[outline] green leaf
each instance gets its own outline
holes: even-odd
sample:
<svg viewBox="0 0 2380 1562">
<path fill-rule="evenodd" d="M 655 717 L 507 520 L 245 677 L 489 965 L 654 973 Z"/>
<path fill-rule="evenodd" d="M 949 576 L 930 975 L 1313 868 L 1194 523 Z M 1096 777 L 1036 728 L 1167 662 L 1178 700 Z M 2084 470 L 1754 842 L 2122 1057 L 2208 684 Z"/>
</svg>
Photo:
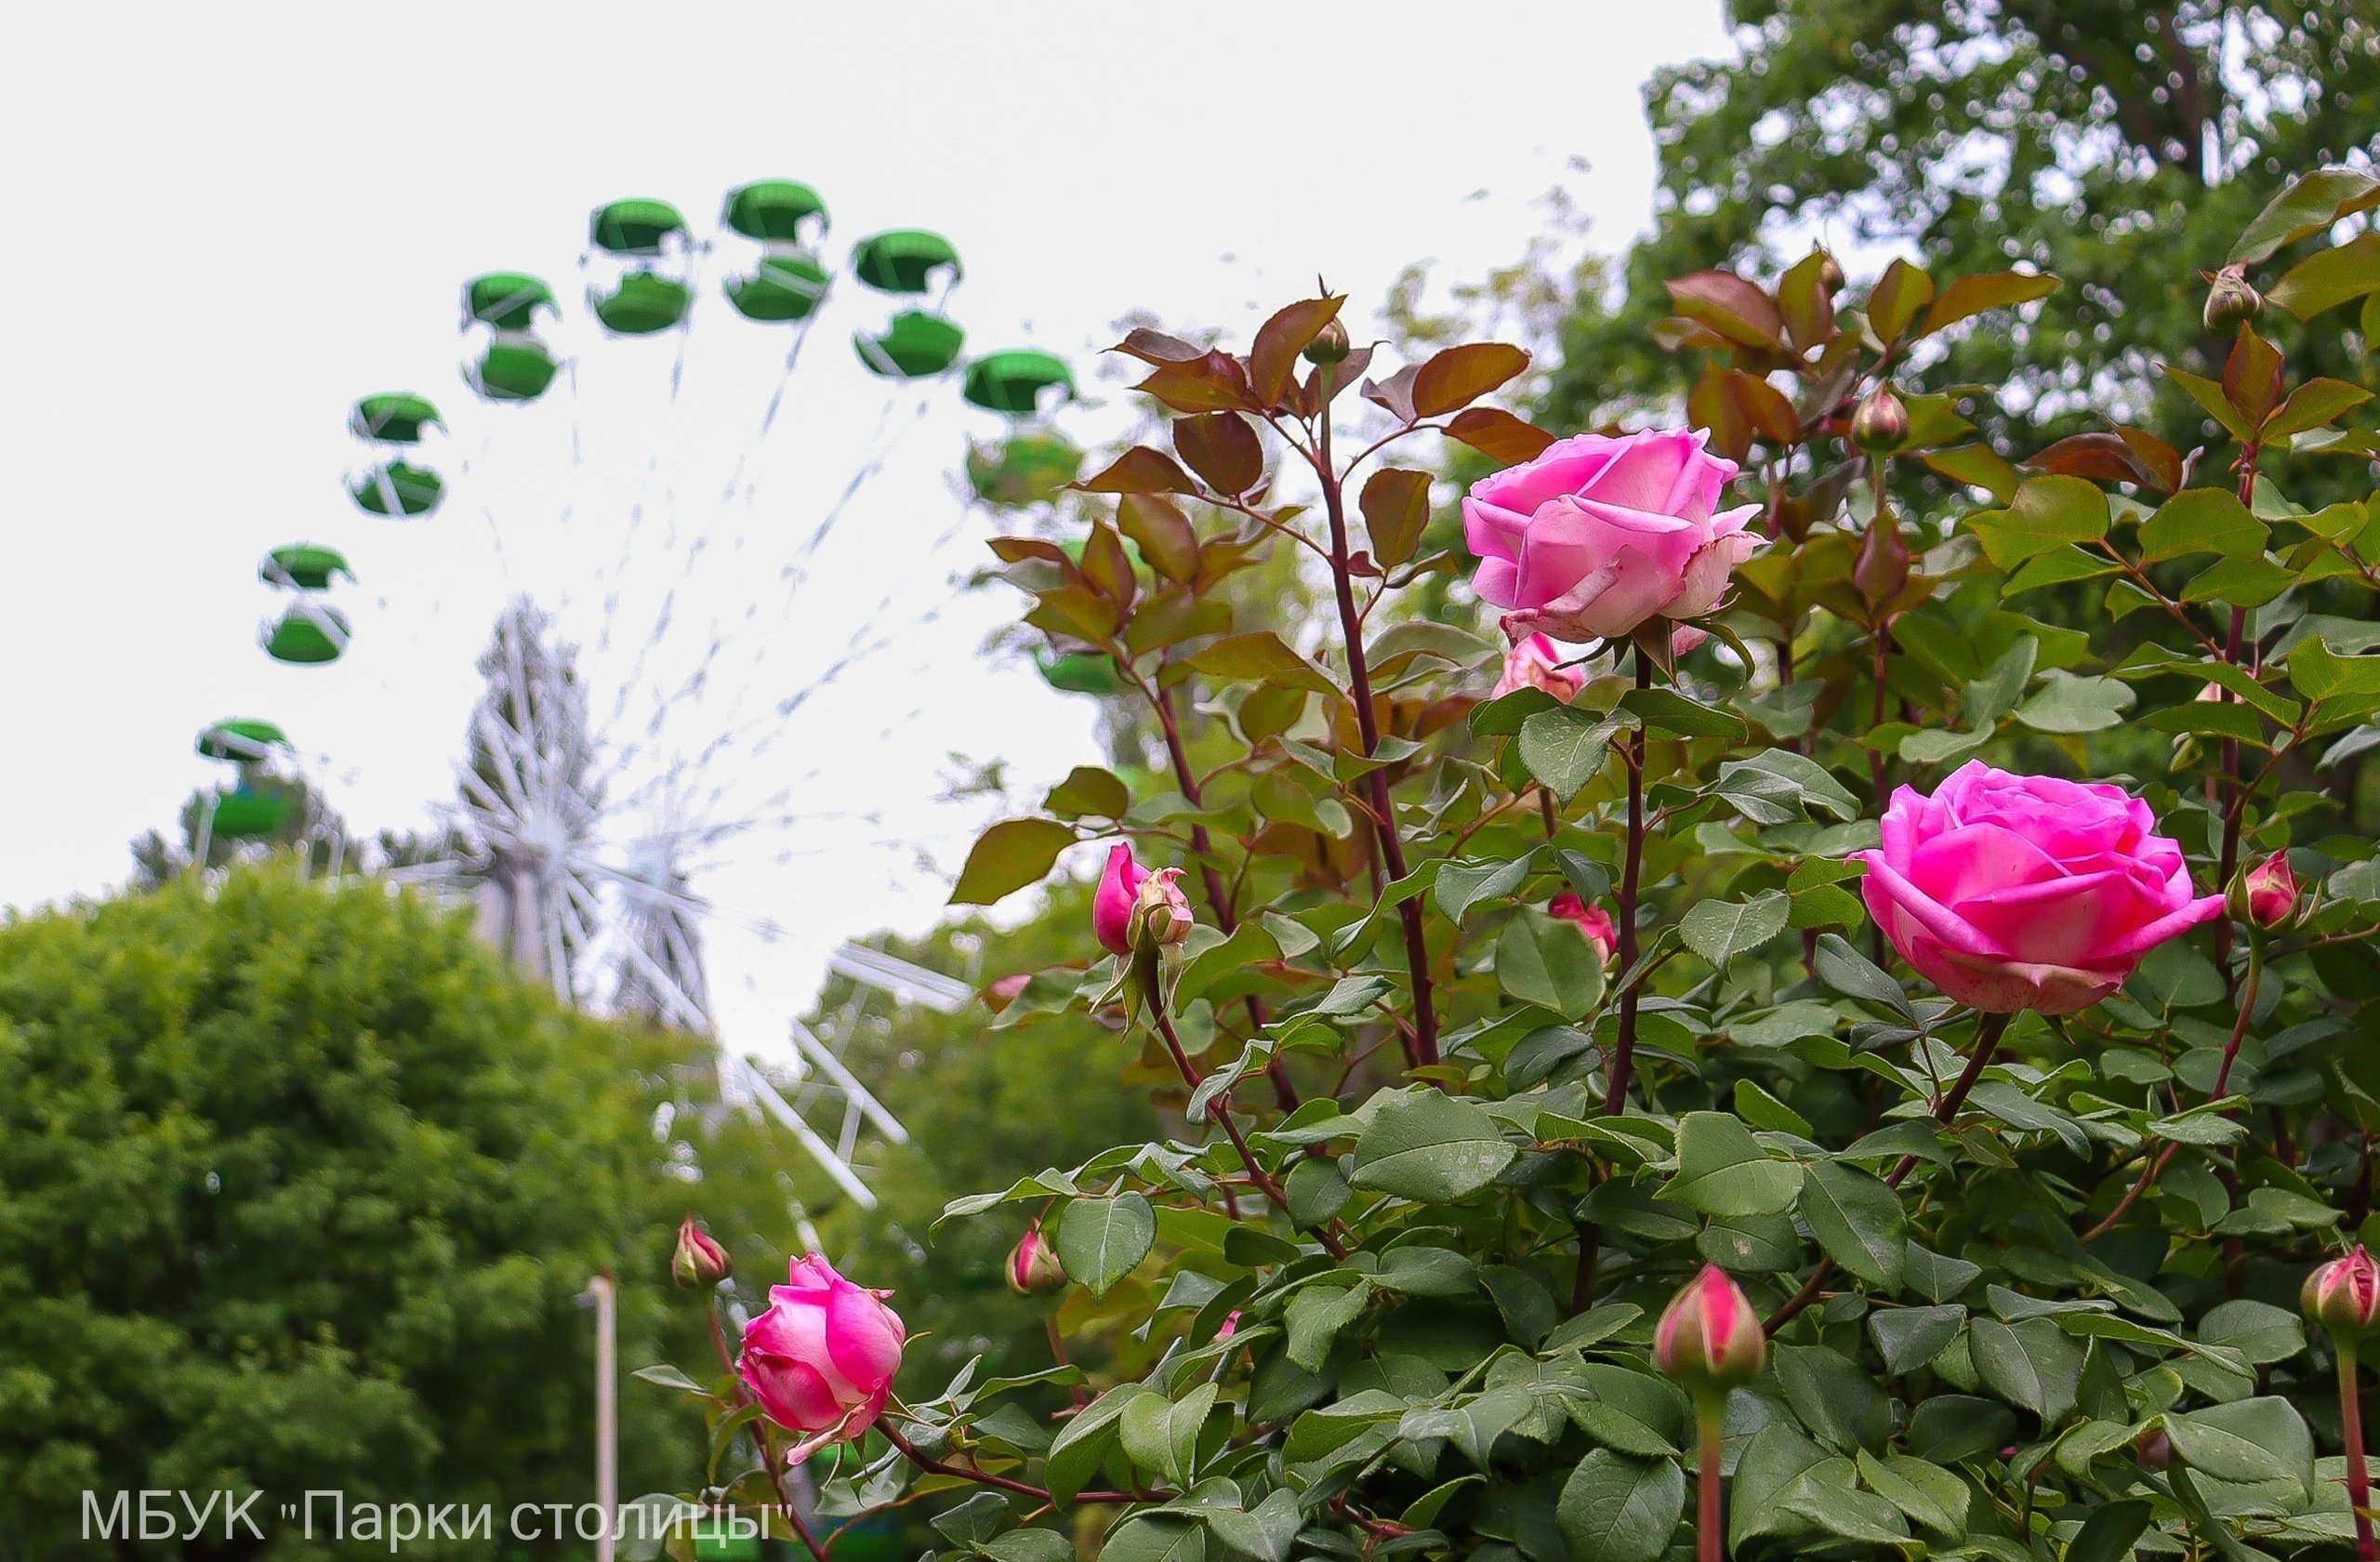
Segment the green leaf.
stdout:
<svg viewBox="0 0 2380 1562">
<path fill-rule="evenodd" d="M 2269 536 L 2269 526 L 2254 517 L 2230 490 L 2195 487 L 2171 496 L 2139 529 L 2143 563 L 2158 563 L 2197 554 L 2215 553 L 2228 558 L 2260 555 Z"/>
<path fill-rule="evenodd" d="M 2087 552 L 2079 547 L 2062 545 L 2029 560 L 2010 576 L 2001 591 L 2003 600 L 2043 588 L 2113 574 L 2122 566 L 2103 553 Z"/>
<path fill-rule="evenodd" d="M 2232 262 L 2256 263 L 2295 242 L 2328 228 L 2343 217 L 2380 205 L 2380 173 L 2340 167 L 2327 167 L 2296 178 L 2247 227 L 2227 258 Z"/>
<path fill-rule="evenodd" d="M 1161 1475 L 1180 1486 L 1187 1486 L 1195 1464 L 1198 1436 L 1220 1394 L 1217 1383 L 1202 1383 L 1176 1402 L 1158 1393 L 1145 1394 L 1126 1405 L 1118 1423 L 1121 1446 L 1135 1464 Z"/>
<path fill-rule="evenodd" d="M 1977 536 L 1992 563 L 2004 570 L 2064 545 L 2096 543 L 2106 536 L 2110 515 L 2104 492 L 2082 478 L 2050 474 L 2026 480 L 2006 510 L 1983 511 L 1969 516 L 1964 524 Z"/>
<path fill-rule="evenodd" d="M 1603 956 L 1576 923 L 1524 907 L 1509 922 L 1496 944 L 1496 973 L 1502 990 L 1519 1001 L 1534 1004 L 1573 1021 L 1583 1018 L 1600 1003 L 1606 986 Z"/>
<path fill-rule="evenodd" d="M 1966 1307 L 1953 1304 L 1924 1307 L 1879 1308 L 1869 1314 L 1869 1328 L 1888 1371 L 1896 1375 L 1910 1373 L 1934 1360 L 1956 1337 L 1967 1316 Z"/>
<path fill-rule="evenodd" d="M 1556 1522 L 1570 1557 L 1585 1562 L 1659 1562 L 1685 1510 L 1686 1487 L 1683 1470 L 1671 1459 L 1633 1460 L 1603 1449 L 1594 1449 L 1581 1459 L 1564 1485 L 1556 1508 Z"/>
<path fill-rule="evenodd" d="M 995 1562 L 1069 1562 L 1076 1553 L 1069 1535 L 1048 1528 L 1030 1527 L 994 1536 L 982 1543 L 982 1552 Z"/>
<path fill-rule="evenodd" d="M 2297 581 L 2296 572 L 2262 556 L 2223 560 L 2194 577 L 2183 587 L 2182 601 L 2192 603 L 2216 602 L 2239 607 L 2258 607 L 2277 598 Z"/>
<path fill-rule="evenodd" d="M 2085 1348 L 2048 1317 L 2030 1318 L 2013 1325 L 1980 1317 L 1970 1323 L 1969 1343 L 1975 1366 L 1985 1385 L 2008 1402 L 2036 1413 L 2046 1425 L 2061 1420 L 2074 1406 Z"/>
<path fill-rule="evenodd" d="M 1771 1352 L 1777 1375 L 1789 1404 L 1805 1426 L 1840 1451 L 1848 1453 L 1856 1448 L 1881 1452 L 1894 1431 L 1893 1403 L 1869 1371 L 1831 1348 L 1778 1344 Z"/>
<path fill-rule="evenodd" d="M 1340 1212 L 1352 1197 L 1352 1191 L 1334 1158 L 1299 1157 L 1283 1185 L 1292 1225 L 1304 1231 L 1323 1224 Z"/>
<path fill-rule="evenodd" d="M 1497 1439 L 1532 1411 L 1533 1402 L 1528 1390 L 1518 1384 L 1508 1384 L 1476 1395 L 1457 1406 L 1420 1408 L 1407 1412 L 1400 1420 L 1396 1435 L 1408 1441 L 1418 1442 L 1441 1437 L 1450 1440 L 1481 1471 L 1489 1469 L 1489 1452 Z"/>
<path fill-rule="evenodd" d="M 966 1547 L 978 1547 L 997 1534 L 1011 1516 L 1007 1500 L 996 1491 L 978 1491 L 932 1518 L 932 1526 L 952 1542 Z"/>
<path fill-rule="evenodd" d="M 1854 1457 L 1862 1482 L 1915 1523 L 1951 1538 L 1963 1538 L 1966 1531 L 1969 1489 L 1958 1476 L 1929 1463 L 1904 1454 L 1889 1454 L 1880 1460 L 1863 1449 Z"/>
<path fill-rule="evenodd" d="M 953 905 L 992 905 L 1012 893 L 1046 878 L 1061 854 L 1078 839 L 1073 827 L 1042 817 L 1004 820 L 990 827 L 973 846 L 949 899 Z"/>
<path fill-rule="evenodd" d="M 1069 1500 L 1094 1476 L 1115 1441 L 1118 1418 L 1133 1400 L 1154 1393 L 1144 1384 L 1130 1381 L 1109 1390 L 1064 1422 L 1051 1443 L 1046 1464 L 1051 1489 L 1062 1501 Z"/>
<path fill-rule="evenodd" d="M 2130 685 L 2113 678 L 2078 675 L 2054 670 L 2045 675 L 2042 685 L 2016 708 L 2014 715 L 2020 723 L 2036 731 L 2064 735 L 2094 732 L 2119 725 L 2137 699 Z"/>
<path fill-rule="evenodd" d="M 1789 897 L 1781 891 L 1768 889 L 1742 902 L 1704 901 L 1688 909 L 1681 922 L 1681 935 L 1688 947 L 1723 972 L 1732 958 L 1756 950 L 1785 929 L 1790 910 Z"/>
<path fill-rule="evenodd" d="M 1818 943 L 1815 973 L 1827 986 L 1848 997 L 1890 1007 L 1905 1015 L 1911 1014 L 1909 999 L 1897 982 L 1837 934 L 1822 933 Z"/>
<path fill-rule="evenodd" d="M 1846 821 L 1858 817 L 1861 810 L 1858 800 L 1823 766 L 1805 755 L 1771 748 L 1746 759 L 1723 761 L 1713 791 L 1752 822 L 1761 825 L 1787 824 L 1805 815 L 1823 813 Z"/>
<path fill-rule="evenodd" d="M 1906 1217 L 1898 1195 L 1880 1179 L 1841 1162 L 1822 1161 L 1809 1165 L 1798 1199 L 1800 1212 L 1822 1248 L 1847 1273 L 1878 1286 L 1897 1290 L 1900 1284 L 1907 1241 Z"/>
<path fill-rule="evenodd" d="M 1100 1296 L 1147 1257 L 1156 1237 L 1156 1214 L 1148 1199 L 1139 1192 L 1128 1190 L 1110 1198 L 1077 1198 L 1064 1206 L 1055 1238 L 1059 1255 L 1067 1276 Z"/>
<path fill-rule="evenodd" d="M 1267 629 L 1220 639 L 1188 658 L 1191 666 L 1209 676 L 1228 682 L 1272 682 L 1289 688 L 1300 688 L 1325 695 L 1336 693 L 1335 685 L 1308 661 Z"/>
<path fill-rule="evenodd" d="M 2146 1532 L 2154 1512 L 2149 1502 L 2139 1499 L 2128 1499 L 2100 1504 L 2088 1516 L 2067 1546 L 2063 1562 L 2130 1562 L 2135 1555 L 2136 1542 Z"/>
<path fill-rule="evenodd" d="M 2292 268 L 2266 294 L 2267 300 L 2304 321 L 2340 304 L 2380 290 L 2380 232 L 2366 232 L 2340 245 L 2318 252 Z"/>
<path fill-rule="evenodd" d="M 2314 1475 L 2314 1447 L 2311 1434 L 2295 1407 L 2277 1396 L 2238 1400 L 2182 1415 L 2168 1414 L 2163 1424 L 2176 1457 L 2192 1468 L 2217 1480 L 2239 1482 L 2285 1480 L 2308 1489 Z"/>
<path fill-rule="evenodd" d="M 1449 858 L 1442 865 L 1433 886 L 1433 895 L 1441 912 L 1460 927 L 1470 910 L 1484 900 L 1502 898 L 1516 894 L 1532 867 L 1532 856 L 1526 854 L 1514 859 L 1479 861 Z"/>
<path fill-rule="evenodd" d="M 1688 737 L 1709 737 L 1739 742 L 1749 736 L 1749 725 L 1733 715 L 1696 702 L 1673 690 L 1660 688 L 1632 689 L 1622 698 L 1621 707 L 1640 718 L 1649 730 Z"/>
<path fill-rule="evenodd" d="M 1522 762 L 1530 776 L 1567 802 L 1599 774 L 1612 738 L 1621 730 L 1622 723 L 1578 708 L 1564 706 L 1529 714 L 1520 727 L 1518 746 Z"/>
<path fill-rule="evenodd" d="M 1421 1202 L 1454 1202 L 1491 1183 L 1514 1158 L 1517 1149 L 1504 1139 L 1497 1121 L 1475 1104 L 1431 1088 L 1383 1099 L 1370 1124 L 1357 1136 L 1352 1185 Z"/>
<path fill-rule="evenodd" d="M 1313 1373 L 1321 1371 L 1338 1334 L 1361 1315 L 1373 1291 L 1369 1282 L 1359 1278 L 1353 1286 L 1334 1287 L 1314 1282 L 1302 1287 L 1290 1298 L 1284 1314 L 1287 1335 L 1286 1353 L 1293 1363 Z"/>
<path fill-rule="evenodd" d="M 1771 1159 L 1744 1125 L 1729 1113 L 1692 1112 L 1681 1119 L 1677 1132 L 1678 1173 L 1660 1190 L 1659 1197 L 1682 1202 L 1710 1216 L 1733 1217 L 1779 1213 L 1792 1204 L 1804 1180 L 1804 1169 L 1794 1162 Z"/>
<path fill-rule="evenodd" d="M 2250 1366 L 2265 1366 L 2294 1357 L 2306 1348 L 2306 1332 L 2298 1315 L 2270 1304 L 2251 1300 L 2235 1300 L 2217 1304 L 2200 1320 L 2196 1332 L 2201 1344 L 2235 1350 Z"/>
<path fill-rule="evenodd" d="M 636 1379 L 678 1391 L 706 1396 L 710 1392 L 672 1364 L 663 1363 L 638 1369 L 630 1375 Z"/>
<path fill-rule="evenodd" d="M 1961 321 L 1990 310 L 2013 306 L 2046 297 L 2060 285 L 2057 278 L 2042 274 L 2009 271 L 1966 275 L 1954 280 L 1933 299 L 1916 334 L 1921 337 L 1929 336 Z"/>
</svg>

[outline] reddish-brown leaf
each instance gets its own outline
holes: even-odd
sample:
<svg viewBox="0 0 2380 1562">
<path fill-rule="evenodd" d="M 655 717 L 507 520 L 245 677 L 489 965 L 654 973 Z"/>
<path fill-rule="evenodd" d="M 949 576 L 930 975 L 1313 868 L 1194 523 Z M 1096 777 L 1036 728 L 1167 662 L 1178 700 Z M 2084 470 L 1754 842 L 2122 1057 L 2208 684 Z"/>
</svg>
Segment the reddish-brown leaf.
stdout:
<svg viewBox="0 0 2380 1562">
<path fill-rule="evenodd" d="M 2058 279 L 2043 274 L 2012 271 L 1959 277 L 1933 299 L 1917 332 L 1920 337 L 1931 335 L 1961 321 L 1993 309 L 2007 307 L 2043 298 L 2058 288 Z"/>
<path fill-rule="evenodd" d="M 1728 350 L 1735 346 L 1729 339 L 1699 322 L 1680 316 L 1671 316 L 1654 322 L 1648 328 L 1648 333 L 1658 346 L 1668 351 L 1678 352 L 1692 350 Z"/>
<path fill-rule="evenodd" d="M 992 539 L 989 546 L 997 557 L 1007 563 L 1016 563 L 1030 559 L 1055 563 L 1070 571 L 1075 567 L 1072 560 L 1053 543 L 1038 538 L 1013 536 L 998 536 Z"/>
<path fill-rule="evenodd" d="M 1381 381 L 1365 380 L 1360 390 L 1364 398 L 1386 409 L 1403 424 L 1417 421 L 1414 401 L 1413 389 L 1419 366 L 1408 364 Z"/>
<path fill-rule="evenodd" d="M 1212 351 L 1193 361 L 1163 364 L 1135 387 L 1175 411 L 1193 414 L 1250 406 L 1250 393 L 1245 371 L 1236 357 Z"/>
<path fill-rule="evenodd" d="M 1731 343 L 1774 349 L 1781 346 L 1785 322 L 1776 303 L 1759 286 L 1730 271 L 1711 269 L 1673 280 L 1666 285 L 1679 315 L 1702 324 Z"/>
<path fill-rule="evenodd" d="M 2283 357 L 2276 346 L 2260 336 L 2252 325 L 2242 324 L 2227 361 L 2221 381 L 2226 399 L 2251 428 L 2260 426 L 2281 402 L 2283 385 Z"/>
<path fill-rule="evenodd" d="M 1777 298 L 1787 339 L 1795 350 L 1805 351 L 1832 339 L 1839 332 L 1833 299 L 1835 285 L 1830 285 L 1830 271 L 1839 286 L 1840 270 L 1823 249 L 1816 249 L 1788 271 L 1778 282 Z"/>
<path fill-rule="evenodd" d="M 1359 508 L 1364 515 L 1373 552 L 1381 563 L 1392 569 L 1412 557 L 1429 519 L 1430 475 L 1422 471 L 1384 467 L 1369 474 L 1359 495 Z"/>
<path fill-rule="evenodd" d="M 1474 406 L 1460 413 L 1447 424 L 1447 434 L 1507 466 L 1533 459 L 1554 442 L 1555 436 L 1503 409 Z"/>
<path fill-rule="evenodd" d="M 1281 401 L 1292 380 L 1299 356 L 1328 323 L 1336 318 L 1344 300 L 1342 295 L 1297 301 L 1274 313 L 1259 329 L 1249 357 L 1248 381 L 1260 407 L 1271 408 Z"/>
<path fill-rule="evenodd" d="M 2168 494 L 2178 492 L 2186 483 L 2186 464 L 2180 453 L 2161 437 L 2143 430 L 2119 425 L 2114 430 L 2124 442 L 2135 457 L 2151 475 L 2153 486 Z"/>
<path fill-rule="evenodd" d="M 1898 338 L 1937 295 L 1932 275 L 1904 259 L 1895 259 L 1872 290 L 1866 309 L 1870 326 L 1879 340 L 1890 344 Z"/>
<path fill-rule="evenodd" d="M 1123 534 L 1133 540 L 1155 571 L 1170 579 L 1183 582 L 1196 578 L 1199 558 L 1199 546 L 1194 526 L 1185 515 L 1169 500 L 1159 496 L 1133 494 L 1123 496 L 1118 505 L 1118 524 Z"/>
<path fill-rule="evenodd" d="M 1177 451 L 1189 468 L 1218 492 L 1230 495 L 1242 494 L 1261 481 L 1265 468 L 1262 442 L 1249 422 L 1236 412 L 1222 411 L 1176 419 L 1171 430 Z"/>
<path fill-rule="evenodd" d="M 2075 476 L 2093 481 L 2159 486 L 2157 476 L 2118 433 L 2095 431 L 2076 434 L 2054 443 L 2022 463 L 2028 469 L 2048 473 Z"/>
<path fill-rule="evenodd" d="M 1527 368 L 1530 354 L 1518 347 L 1500 342 L 1466 343 L 1440 351 L 1421 365 L 1412 383 L 1413 412 L 1422 418 L 1455 412 L 1512 379 Z"/>
<path fill-rule="evenodd" d="M 1198 493 L 1197 483 L 1170 457 L 1151 447 L 1135 445 L 1100 473 L 1073 486 L 1088 492 L 1119 494 Z"/>
<path fill-rule="evenodd" d="M 1193 361 L 1202 356 L 1207 350 L 1177 337 L 1144 327 L 1138 327 L 1130 332 L 1124 340 L 1109 351 L 1130 354 L 1153 365 Z"/>
<path fill-rule="evenodd" d="M 1114 601 L 1120 614 L 1129 609 L 1137 593 L 1138 582 L 1136 573 L 1121 538 L 1113 526 L 1104 520 L 1094 523 L 1085 545 L 1082 562 L 1083 575 L 1104 594 Z"/>
</svg>

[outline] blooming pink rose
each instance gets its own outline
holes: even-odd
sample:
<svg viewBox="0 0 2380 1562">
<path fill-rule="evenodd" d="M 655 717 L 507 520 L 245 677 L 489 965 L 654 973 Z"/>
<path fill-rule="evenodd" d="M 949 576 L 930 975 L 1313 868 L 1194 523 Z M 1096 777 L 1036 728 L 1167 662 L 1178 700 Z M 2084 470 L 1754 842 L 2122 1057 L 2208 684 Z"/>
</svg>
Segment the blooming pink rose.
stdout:
<svg viewBox="0 0 2380 1562">
<path fill-rule="evenodd" d="M 1119 841 L 1112 847 L 1092 903 L 1093 930 L 1100 944 L 1114 954 L 1122 956 L 1130 954 L 1130 926 L 1137 895 L 1148 874 L 1135 860 L 1130 843 Z"/>
<path fill-rule="evenodd" d="M 1514 642 L 1506 656 L 1501 677 L 1489 697 L 1501 697 L 1525 688 L 1537 688 L 1566 704 L 1584 686 L 1585 679 L 1580 669 L 1560 666 L 1562 657 L 1547 635 L 1529 634 Z"/>
<path fill-rule="evenodd" d="M 875 1423 L 886 1403 L 906 1344 L 903 1321 L 882 1300 L 892 1293 L 863 1289 L 840 1276 L 823 1256 L 813 1252 L 790 1264 L 789 1284 L 771 1288 L 771 1306 L 747 1324 L 739 1366 L 742 1379 L 770 1421 L 806 1436 L 789 1455 L 797 1464 L 825 1446 L 856 1437 Z"/>
<path fill-rule="evenodd" d="M 1546 908 L 1551 916 L 1576 923 L 1596 948 L 1602 960 L 1608 964 L 1618 947 L 1617 930 L 1612 919 L 1601 906 L 1589 906 L 1575 893 L 1566 892 L 1554 897 Z"/>
<path fill-rule="evenodd" d="M 2222 896 L 2197 897 L 2179 845 L 2156 832 L 2149 806 L 2113 785 L 2011 774 L 1972 761 L 1944 780 L 1929 799 L 1904 786 L 1896 791 L 1882 821 L 1882 849 L 1863 853 L 1865 903 L 1886 936 L 1911 966 L 1952 999 L 1989 1013 L 2065 1013 L 2089 1006 L 2117 990 L 2151 947 L 2222 913 Z"/>
<path fill-rule="evenodd" d="M 1534 459 L 1475 483 L 1463 502 L 1467 544 L 1481 560 L 1473 586 L 1484 601 L 1508 611 L 1501 622 L 1514 641 L 1538 631 L 1571 642 L 1620 638 L 1655 616 L 1684 620 L 1709 613 L 1719 604 L 1734 569 L 1755 550 L 1761 540 L 1745 529 L 1757 504 L 1713 514 L 1720 493 L 1739 470 L 1734 462 L 1706 454 L 1703 431 L 1650 430 L 1622 438 L 1583 434 L 1554 443 Z"/>
</svg>

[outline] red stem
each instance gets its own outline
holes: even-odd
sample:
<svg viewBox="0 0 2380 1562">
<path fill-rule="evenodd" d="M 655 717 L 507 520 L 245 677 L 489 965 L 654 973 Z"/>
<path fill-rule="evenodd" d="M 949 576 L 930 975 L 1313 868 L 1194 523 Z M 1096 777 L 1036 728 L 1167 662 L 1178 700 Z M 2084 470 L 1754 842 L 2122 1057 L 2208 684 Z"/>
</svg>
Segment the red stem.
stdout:
<svg viewBox="0 0 2380 1562">
<path fill-rule="evenodd" d="M 2357 1538 L 2358 1554 L 2362 1562 L 2373 1562 L 2380 1554 L 2376 1549 L 2371 1517 L 2371 1494 L 2360 1407 L 2357 1352 L 2350 1346 L 2340 1350 L 2337 1362 L 2347 1485 Z"/>
<path fill-rule="evenodd" d="M 1171 767 L 1183 796 L 1195 806 L 1201 802 L 1201 788 L 1191 767 L 1170 689 L 1153 687 L 1149 695 L 1159 718 Z M 1212 860 L 1212 839 L 1204 823 L 1193 823 L 1191 830 L 1192 850 L 1199 858 L 1201 877 L 1217 927 L 1227 936 L 1238 926 L 1233 899 Z M 1273 1087 L 1277 1106 L 1285 1113 L 1295 1111 L 1301 1101 L 1284 1064 L 1277 1058 L 1267 1065 L 1267 1076 Z M 1251 1023 L 1260 1032 L 1267 1022 L 1263 1003 L 1251 993 L 1244 1001 Z"/>
<path fill-rule="evenodd" d="M 1055 1503 L 1050 1490 L 981 1470 L 957 1465 L 925 1455 L 885 1418 L 876 1423 L 875 1429 L 882 1433 L 891 1444 L 922 1472 L 965 1479 L 1047 1502 Z M 1164 1494 L 1114 1490 L 1089 1490 L 1077 1493 L 1073 1500 L 1077 1503 L 1107 1504 L 1161 1501 Z"/>
<path fill-rule="evenodd" d="M 1638 955 L 1637 919 L 1645 837 L 1644 778 L 1646 747 L 1645 728 L 1640 724 L 1631 730 L 1623 752 L 1628 774 L 1627 825 L 1618 925 L 1618 963 L 1623 981 L 1616 1041 L 1608 1075 L 1606 1115 L 1618 1115 L 1624 1109 L 1632 1073 L 1641 982 L 1633 969 Z M 1654 664 L 1640 646 L 1635 651 L 1635 688 L 1650 689 Z"/>
<path fill-rule="evenodd" d="M 1364 758 L 1377 751 L 1380 735 L 1362 636 L 1361 616 L 1355 601 L 1350 568 L 1350 536 L 1342 484 L 1331 460 L 1329 371 L 1326 367 L 1316 448 L 1311 458 L 1322 489 L 1329 533 L 1329 563 Z M 1415 1032 L 1404 1044 L 1409 1067 L 1434 1065 L 1438 1061 L 1437 1026 L 1421 910 L 1417 900 L 1408 900 L 1398 907 L 1415 1008 Z M 1384 770 L 1374 769 L 1364 778 L 1375 820 L 1374 835 L 1389 880 L 1405 879 L 1408 866 Z"/>
<path fill-rule="evenodd" d="M 1722 1469 L 1722 1416 L 1714 1410 L 1700 1414 L 1698 1542 L 1699 1562 L 1726 1562 L 1725 1511 Z"/>
<path fill-rule="evenodd" d="M 783 1516 L 815 1562 L 830 1562 L 828 1553 L 803 1521 L 786 1485 L 787 1472 L 768 1431 L 770 1424 L 764 1410 L 761 1417 L 751 1423 L 752 1436 L 761 1453 L 764 1468 Z M 707 1299 L 705 1304 L 709 1331 L 716 1357 L 734 1383 L 734 1398 L 739 1405 L 752 1402 L 729 1349 L 716 1300 Z"/>
</svg>

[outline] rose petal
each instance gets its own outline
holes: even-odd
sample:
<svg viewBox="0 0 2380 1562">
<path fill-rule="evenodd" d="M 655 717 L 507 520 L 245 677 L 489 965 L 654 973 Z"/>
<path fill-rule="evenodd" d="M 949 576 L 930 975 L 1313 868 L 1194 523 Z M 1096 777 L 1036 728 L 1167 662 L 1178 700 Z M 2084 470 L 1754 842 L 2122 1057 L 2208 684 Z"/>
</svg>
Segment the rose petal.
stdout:
<svg viewBox="0 0 2380 1562">
<path fill-rule="evenodd" d="M 1862 883 L 1862 895 L 1871 913 L 1905 956 L 1910 956 L 1909 946 L 1894 932 L 1904 925 L 1922 930 L 1947 946 L 1967 954 L 2005 958 L 2005 954 L 1971 925 L 1929 897 L 1887 861 L 1881 851 L 1871 850 L 1855 854 L 1869 870 Z M 1888 908 L 1905 914 L 1907 924 L 1887 917 Z"/>
</svg>

